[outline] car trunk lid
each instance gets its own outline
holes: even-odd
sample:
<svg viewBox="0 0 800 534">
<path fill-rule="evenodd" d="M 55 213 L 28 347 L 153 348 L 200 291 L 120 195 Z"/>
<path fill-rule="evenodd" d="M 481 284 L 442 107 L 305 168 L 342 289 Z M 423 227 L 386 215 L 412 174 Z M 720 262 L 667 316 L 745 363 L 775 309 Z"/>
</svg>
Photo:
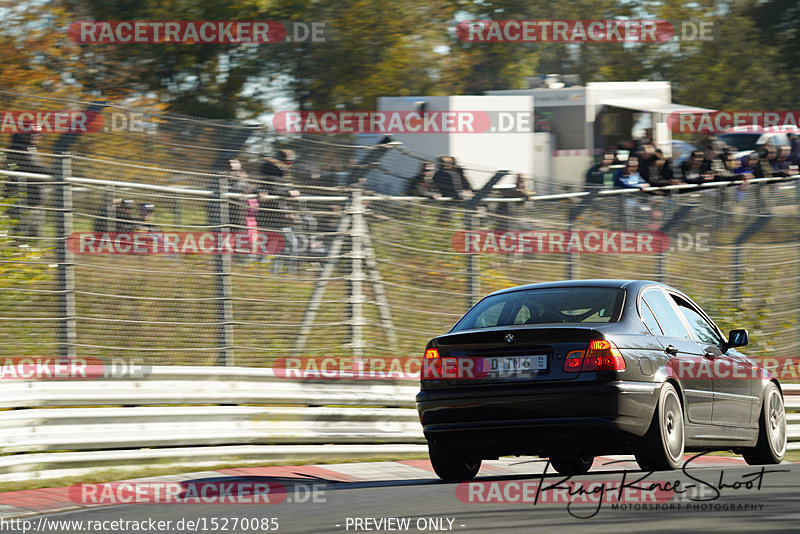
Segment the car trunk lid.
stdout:
<svg viewBox="0 0 800 534">
<path fill-rule="evenodd" d="M 442 361 L 442 368 L 438 376 L 435 371 L 428 375 L 428 379 L 441 379 L 452 385 L 468 385 L 475 386 L 507 383 L 517 385 L 521 382 L 544 382 L 574 380 L 581 373 L 564 371 L 564 362 L 570 352 L 587 350 L 590 340 L 605 337 L 591 327 L 570 326 L 551 324 L 544 325 L 516 327 L 512 326 L 495 327 L 443 335 L 433 340 L 431 346 L 435 346 Z"/>
</svg>

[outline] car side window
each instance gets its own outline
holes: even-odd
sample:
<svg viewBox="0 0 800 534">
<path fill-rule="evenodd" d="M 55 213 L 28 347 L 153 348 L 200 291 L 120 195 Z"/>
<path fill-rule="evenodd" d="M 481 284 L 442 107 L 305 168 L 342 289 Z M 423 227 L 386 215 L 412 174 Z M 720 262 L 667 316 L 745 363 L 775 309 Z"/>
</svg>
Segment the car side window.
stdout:
<svg viewBox="0 0 800 534">
<path fill-rule="evenodd" d="M 650 289 L 645 292 L 643 296 L 643 301 L 652 311 L 657 319 L 664 336 L 685 339 L 691 339 L 691 338 L 683 323 L 668 299 L 659 289 Z"/>
<path fill-rule="evenodd" d="M 699 313 L 687 302 L 678 297 L 673 296 L 673 298 L 689 324 L 698 341 L 712 345 L 721 345 L 722 339 L 719 335 L 714 327 Z"/>
<path fill-rule="evenodd" d="M 663 335 L 663 332 L 656 319 L 655 316 L 645 301 L 641 302 L 641 316 L 643 321 L 653 335 Z"/>
</svg>

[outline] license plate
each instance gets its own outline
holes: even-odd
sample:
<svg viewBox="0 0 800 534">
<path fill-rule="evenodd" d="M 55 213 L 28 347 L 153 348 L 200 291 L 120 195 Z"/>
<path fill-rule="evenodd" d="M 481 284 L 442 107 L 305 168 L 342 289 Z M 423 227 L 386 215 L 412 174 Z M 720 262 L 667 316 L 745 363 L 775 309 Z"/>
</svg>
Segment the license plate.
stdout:
<svg viewBox="0 0 800 534">
<path fill-rule="evenodd" d="M 548 362 L 546 355 L 533 355 L 526 356 L 492 357 L 488 358 L 489 375 L 518 375 L 535 374 L 542 371 L 546 371 Z"/>
</svg>

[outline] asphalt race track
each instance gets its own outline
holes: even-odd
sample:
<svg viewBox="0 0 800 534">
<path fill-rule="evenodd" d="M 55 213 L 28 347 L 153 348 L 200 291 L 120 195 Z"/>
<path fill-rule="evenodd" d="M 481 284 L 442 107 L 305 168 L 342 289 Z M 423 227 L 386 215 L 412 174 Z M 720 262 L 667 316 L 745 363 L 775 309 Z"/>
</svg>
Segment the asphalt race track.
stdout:
<svg viewBox="0 0 800 534">
<path fill-rule="evenodd" d="M 112 521 L 172 521 L 149 532 L 276 532 L 299 533 L 364 532 L 569 532 L 797 532 L 800 528 L 800 463 L 789 463 L 763 468 L 745 465 L 739 458 L 703 457 L 687 462 L 682 470 L 649 474 L 638 470 L 630 457 L 597 458 L 590 474 L 568 480 L 554 474 L 542 475 L 546 461 L 533 458 L 508 458 L 486 463 L 473 483 L 443 483 L 434 476 L 427 461 L 393 462 L 323 465 L 314 470 L 293 467 L 228 470 L 228 474 L 205 479 L 202 473 L 182 477 L 181 484 L 239 481 L 279 483 L 286 490 L 269 504 L 121 504 L 26 516 L 32 527 L 54 532 L 87 532 L 86 520 L 94 522 L 91 532 L 148 532 L 140 529 L 125 529 Z M 83 520 L 82 530 L 65 528 L 62 520 Z M 604 503 L 598 499 L 600 489 L 607 495 Z M 646 495 L 635 487 L 648 488 Z M 8 528 L 2 532 L 23 532 Z"/>
</svg>

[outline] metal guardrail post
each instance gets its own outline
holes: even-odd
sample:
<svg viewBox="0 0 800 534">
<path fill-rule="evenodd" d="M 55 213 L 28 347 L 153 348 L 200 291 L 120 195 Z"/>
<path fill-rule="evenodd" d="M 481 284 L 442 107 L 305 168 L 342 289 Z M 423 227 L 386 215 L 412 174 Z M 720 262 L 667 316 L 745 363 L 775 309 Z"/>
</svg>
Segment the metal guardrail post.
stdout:
<svg viewBox="0 0 800 534">
<path fill-rule="evenodd" d="M 232 259 L 230 254 L 218 253 L 215 257 L 215 282 L 216 288 L 217 343 L 219 350 L 216 365 L 221 366 L 230 366 L 234 365 L 233 344 L 233 336 L 232 279 Z M 211 200 L 209 217 L 212 225 L 218 233 L 230 233 L 230 227 L 228 199 L 224 196 L 228 193 L 228 179 L 226 175 L 219 175 L 217 182 L 217 187 L 215 191 L 215 198 Z"/>
<path fill-rule="evenodd" d="M 55 165 L 55 179 L 57 183 L 55 188 L 56 204 L 56 252 L 58 296 L 59 300 L 58 310 L 60 319 L 58 333 L 59 358 L 64 359 L 72 359 L 76 357 L 77 330 L 76 324 L 75 287 L 74 260 L 73 253 L 68 249 L 67 239 L 73 230 L 72 185 L 66 180 L 71 174 L 71 162 L 69 154 L 63 153 L 56 158 Z"/>
<path fill-rule="evenodd" d="M 365 232 L 363 221 L 363 204 L 361 198 L 361 191 L 357 189 L 352 192 L 351 209 L 352 213 L 351 234 L 351 271 L 348 278 L 349 286 L 349 304 L 352 354 L 357 358 L 363 356 L 364 349 L 363 328 L 366 323 L 363 314 L 363 305 L 365 298 L 363 291 L 363 283 L 366 279 L 363 268 L 365 257 L 363 243 L 363 236 Z"/>
</svg>

